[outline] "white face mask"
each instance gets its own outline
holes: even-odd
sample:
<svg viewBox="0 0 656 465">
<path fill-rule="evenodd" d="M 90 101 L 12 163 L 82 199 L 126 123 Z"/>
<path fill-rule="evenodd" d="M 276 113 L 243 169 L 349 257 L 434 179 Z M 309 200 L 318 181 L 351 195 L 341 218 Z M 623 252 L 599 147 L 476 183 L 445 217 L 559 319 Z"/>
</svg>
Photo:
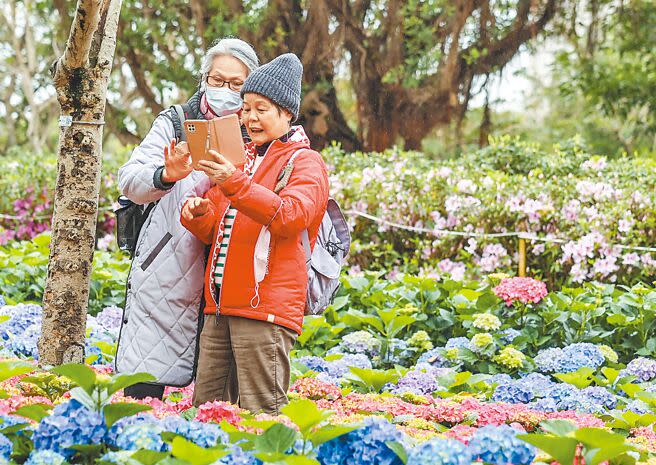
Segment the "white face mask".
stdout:
<svg viewBox="0 0 656 465">
<path fill-rule="evenodd" d="M 243 107 L 243 101 L 240 96 L 240 94 L 226 87 L 213 87 L 208 85 L 206 88 L 206 99 L 208 104 L 214 113 L 220 117 L 237 113 Z"/>
</svg>

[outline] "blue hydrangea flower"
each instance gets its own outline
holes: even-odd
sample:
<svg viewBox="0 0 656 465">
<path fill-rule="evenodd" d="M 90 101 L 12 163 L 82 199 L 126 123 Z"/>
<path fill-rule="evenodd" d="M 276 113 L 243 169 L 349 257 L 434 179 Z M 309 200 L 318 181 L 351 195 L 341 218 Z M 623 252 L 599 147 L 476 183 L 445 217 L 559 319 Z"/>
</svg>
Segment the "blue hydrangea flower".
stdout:
<svg viewBox="0 0 656 465">
<path fill-rule="evenodd" d="M 61 465 L 67 460 L 64 456 L 56 452 L 49 450 L 33 450 L 30 454 L 27 460 L 23 465 Z"/>
<path fill-rule="evenodd" d="M 108 432 L 107 437 L 107 443 L 114 446 L 118 446 L 116 442 L 119 435 L 127 428 L 132 425 L 140 423 L 157 424 L 159 423 L 159 419 L 150 413 L 141 412 L 135 415 L 124 417 L 114 423 Z"/>
<path fill-rule="evenodd" d="M 512 382 L 498 385 L 495 389 L 491 399 L 495 402 L 503 402 L 516 404 L 521 403 L 528 403 L 535 397 L 532 389 L 519 382 Z"/>
<path fill-rule="evenodd" d="M 146 449 L 160 452 L 165 450 L 166 446 L 161 437 L 161 433 L 163 429 L 160 425 L 143 422 L 127 426 L 116 438 L 116 445 L 120 448 L 126 450 L 133 450 Z"/>
<path fill-rule="evenodd" d="M 519 379 L 518 382 L 525 387 L 532 390 L 535 396 L 538 396 L 554 386 L 556 384 L 548 377 L 542 374 L 538 373 L 531 373 Z"/>
<path fill-rule="evenodd" d="M 444 349 L 440 348 L 434 348 L 423 353 L 418 359 L 418 363 L 429 363 L 433 366 L 438 368 L 442 368 L 451 367 L 452 363 L 443 356 L 442 353 Z"/>
<path fill-rule="evenodd" d="M 615 408 L 617 404 L 617 397 L 610 392 L 606 388 L 599 386 L 591 386 L 585 388 L 581 390 L 581 394 L 597 405 L 601 405 L 607 409 L 611 410 Z"/>
<path fill-rule="evenodd" d="M 350 367 L 354 367 L 370 369 L 372 368 L 371 360 L 365 354 L 347 354 L 340 359 L 326 362 L 326 373 L 333 378 L 341 378 L 350 371 Z"/>
<path fill-rule="evenodd" d="M 511 344 L 514 340 L 516 338 L 520 336 L 521 332 L 520 331 L 513 328 L 508 328 L 504 330 L 503 330 L 498 333 L 497 333 L 502 343 L 507 344 Z"/>
<path fill-rule="evenodd" d="M 578 395 L 578 389 L 573 386 L 569 384 L 560 384 L 554 383 L 554 385 L 550 388 L 545 391 L 544 396 L 553 399 L 558 404 L 564 399 L 570 397 Z"/>
<path fill-rule="evenodd" d="M 571 410 L 585 413 L 596 414 L 600 414 L 605 412 L 603 405 L 595 403 L 595 402 L 586 396 L 579 392 L 577 394 L 563 398 L 558 405 L 558 410 Z"/>
<path fill-rule="evenodd" d="M 336 352 L 358 354 L 364 354 L 372 357 L 380 354 L 381 342 L 373 335 L 366 331 L 355 331 L 344 336 L 338 345 L 334 348 Z"/>
<path fill-rule="evenodd" d="M 384 419 L 373 417 L 365 419 L 363 427 L 336 438 L 321 445 L 318 450 L 318 460 L 324 465 L 403 465 L 400 459 L 385 443 L 389 441 L 402 441 L 402 435 L 395 426 Z"/>
<path fill-rule="evenodd" d="M 213 465 L 261 465 L 262 461 L 253 456 L 253 452 L 244 450 L 237 445 L 233 445 L 230 453 L 212 464 Z"/>
<path fill-rule="evenodd" d="M 25 418 L 14 415 L 0 415 L 0 431 L 1 429 L 21 424 L 25 424 L 29 422 Z"/>
<path fill-rule="evenodd" d="M 407 465 L 470 465 L 473 459 L 472 455 L 465 445 L 454 439 L 433 438 L 413 448 L 408 455 Z"/>
<path fill-rule="evenodd" d="M 107 429 L 102 414 L 98 412 L 89 410 L 77 401 L 73 399 L 56 407 L 51 415 L 42 419 L 37 426 L 32 437 L 35 449 L 40 450 L 52 450 L 69 458 L 76 452 L 69 446 L 76 445 L 97 444 L 105 441 L 107 436 Z"/>
<path fill-rule="evenodd" d="M 9 333 L 9 339 L 4 345 L 6 349 L 12 352 L 17 356 L 31 357 L 37 359 L 38 357 L 38 352 L 37 343 L 41 333 L 41 323 L 33 324 L 27 327 L 21 333 Z"/>
<path fill-rule="evenodd" d="M 514 380 L 513 379 L 510 375 L 503 373 L 499 373 L 501 374 L 496 374 L 490 377 L 487 381 L 488 384 L 498 384 L 496 385 L 510 383 Z"/>
<path fill-rule="evenodd" d="M 0 325 L 0 337 L 6 341 L 12 336 L 20 337 L 27 328 L 35 324 L 41 327 L 42 313 L 42 309 L 39 305 L 31 304 L 19 304 L 15 306 L 3 306 L 1 314 L 11 317 Z"/>
<path fill-rule="evenodd" d="M 456 338 L 451 338 L 447 341 L 445 345 L 445 349 L 458 348 L 458 349 L 463 348 L 467 349 L 472 350 L 472 346 L 470 340 L 465 337 L 454 337 Z"/>
<path fill-rule="evenodd" d="M 520 465 L 528 465 L 532 462 L 536 455 L 536 448 L 529 444 L 517 438 L 517 431 L 507 425 L 496 426 L 488 425 L 477 430 L 472 437 L 468 445 L 475 460 L 479 458 L 485 462 L 496 465 L 505 465 L 509 464 Z"/>
<path fill-rule="evenodd" d="M 169 416 L 160 420 L 160 426 L 166 431 L 178 434 L 200 446 L 205 448 L 214 446 L 218 443 L 224 444 L 229 442 L 227 433 L 222 430 L 217 424 L 205 423 L 194 421 L 189 421 L 177 416 Z"/>
<path fill-rule="evenodd" d="M 540 350 L 538 354 L 534 359 L 534 361 L 539 371 L 546 373 L 551 373 L 558 372 L 560 368 L 559 364 L 562 357 L 562 349 L 558 348 L 547 348 L 549 349 Z"/>
<path fill-rule="evenodd" d="M 4 458 L 4 459 L 8 460 L 13 450 L 13 442 L 3 434 L 0 433 L 0 458 Z"/>
<path fill-rule="evenodd" d="M 327 371 L 327 367 L 328 363 L 323 358 L 315 356 L 303 356 L 298 359 L 298 362 L 313 371 L 319 372 L 319 373 Z"/>
<path fill-rule="evenodd" d="M 136 452 L 132 450 L 127 451 L 123 450 L 121 451 L 109 451 L 104 454 L 100 459 L 101 461 L 110 463 L 118 465 L 122 465 L 130 463 L 133 463 L 134 459 L 131 459 L 131 456 Z"/>
<path fill-rule="evenodd" d="M 551 396 L 546 398 L 541 398 L 529 404 L 529 407 L 534 410 L 546 412 L 555 412 L 559 409 L 557 403 Z"/>
<path fill-rule="evenodd" d="M 562 353 L 562 357 L 559 363 L 561 372 L 566 373 L 575 371 L 583 367 L 598 368 L 605 363 L 605 358 L 602 351 L 594 344 L 588 343 L 577 343 L 564 347 Z"/>
<path fill-rule="evenodd" d="M 638 357 L 630 362 L 627 366 L 624 371 L 629 374 L 636 376 L 639 382 L 647 382 L 651 380 L 656 378 L 656 360 L 649 359 L 644 357 Z"/>
<path fill-rule="evenodd" d="M 651 413 L 651 411 L 647 403 L 639 399 L 635 399 L 629 402 L 628 402 L 624 410 L 633 412 L 640 415 L 644 414 Z"/>
</svg>

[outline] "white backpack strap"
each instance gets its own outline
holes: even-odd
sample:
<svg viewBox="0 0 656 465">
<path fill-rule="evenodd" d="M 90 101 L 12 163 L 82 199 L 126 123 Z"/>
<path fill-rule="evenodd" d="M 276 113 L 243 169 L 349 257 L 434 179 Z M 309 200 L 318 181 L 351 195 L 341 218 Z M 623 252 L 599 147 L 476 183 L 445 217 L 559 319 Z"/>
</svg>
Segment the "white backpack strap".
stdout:
<svg viewBox="0 0 656 465">
<path fill-rule="evenodd" d="M 306 229 L 301 232 L 301 240 L 306 256 L 306 265 L 309 271 L 311 264 L 311 258 L 312 254 L 310 244 L 308 230 Z"/>
</svg>

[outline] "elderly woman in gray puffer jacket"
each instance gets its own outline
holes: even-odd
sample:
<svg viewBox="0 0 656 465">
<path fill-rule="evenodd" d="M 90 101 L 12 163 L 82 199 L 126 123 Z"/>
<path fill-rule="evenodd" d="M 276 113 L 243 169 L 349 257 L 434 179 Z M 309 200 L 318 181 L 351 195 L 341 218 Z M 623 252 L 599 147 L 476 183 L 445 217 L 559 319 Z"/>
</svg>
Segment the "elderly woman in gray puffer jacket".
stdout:
<svg viewBox="0 0 656 465">
<path fill-rule="evenodd" d="M 199 321 L 204 272 L 205 246 L 180 224 L 180 210 L 187 199 L 204 195 L 211 185 L 205 172 L 192 170 L 186 143 L 176 143 L 176 134 L 180 135 L 183 119 L 210 119 L 240 112 L 242 105 L 240 90 L 246 78 L 258 65 L 257 55 L 250 45 L 236 38 L 227 38 L 219 41 L 207 51 L 202 63 L 200 88 L 183 107 L 171 108 L 159 114 L 142 143 L 135 148 L 129 160 L 119 169 L 119 187 L 123 195 L 136 204 L 157 203 L 142 227 L 127 283 L 125 308 L 115 362 L 116 371 L 122 373 L 148 372 L 156 377 L 153 383 L 142 383 L 126 389 L 126 395 L 142 398 L 148 396 L 161 398 L 166 385 L 187 386 L 194 377 Z"/>
</svg>

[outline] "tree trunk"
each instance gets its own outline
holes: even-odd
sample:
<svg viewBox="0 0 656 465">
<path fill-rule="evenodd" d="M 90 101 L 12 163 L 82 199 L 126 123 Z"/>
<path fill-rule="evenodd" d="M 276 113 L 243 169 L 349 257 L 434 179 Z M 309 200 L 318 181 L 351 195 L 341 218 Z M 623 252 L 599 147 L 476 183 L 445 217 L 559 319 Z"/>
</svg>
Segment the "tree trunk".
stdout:
<svg viewBox="0 0 656 465">
<path fill-rule="evenodd" d="M 58 158 L 58 169 L 52 225 L 52 240 L 43 305 L 44 309 L 42 332 L 38 345 L 41 366 L 84 361 L 85 328 L 95 236 L 100 179 L 103 124 L 108 80 L 112 67 L 121 0 L 79 0 L 64 54 L 53 66 L 53 77 L 62 116 L 71 116 L 73 121 L 71 125 L 61 125 Z"/>
</svg>

